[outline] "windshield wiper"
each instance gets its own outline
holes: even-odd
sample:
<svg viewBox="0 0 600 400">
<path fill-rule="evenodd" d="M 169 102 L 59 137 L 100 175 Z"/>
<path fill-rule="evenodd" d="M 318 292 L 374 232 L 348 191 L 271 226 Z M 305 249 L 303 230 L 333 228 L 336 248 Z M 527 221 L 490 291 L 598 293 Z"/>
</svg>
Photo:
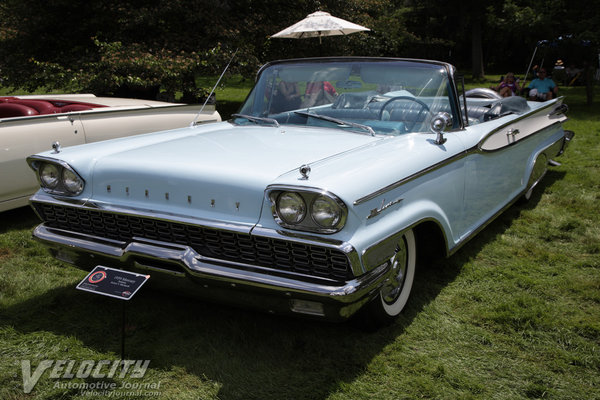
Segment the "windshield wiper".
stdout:
<svg viewBox="0 0 600 400">
<path fill-rule="evenodd" d="M 249 121 L 256 123 L 266 123 L 278 127 L 280 126 L 277 120 L 270 118 L 253 116 L 244 114 L 236 114 L 238 113 L 230 115 L 233 117 L 237 117 L 246 119 Z"/>
<path fill-rule="evenodd" d="M 344 125 L 353 127 L 361 129 L 367 131 L 371 136 L 375 136 L 374 130 L 369 126 L 357 123 L 346 121 L 332 117 L 308 112 L 300 111 L 294 111 L 295 114 L 300 115 L 307 117 L 312 117 L 323 120 L 335 123 L 339 125 Z"/>
</svg>

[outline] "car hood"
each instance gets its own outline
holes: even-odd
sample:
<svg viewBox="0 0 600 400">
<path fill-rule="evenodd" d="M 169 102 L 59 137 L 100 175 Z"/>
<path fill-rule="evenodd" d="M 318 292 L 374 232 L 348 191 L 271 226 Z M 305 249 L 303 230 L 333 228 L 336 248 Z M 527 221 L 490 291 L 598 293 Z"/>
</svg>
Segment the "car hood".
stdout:
<svg viewBox="0 0 600 400">
<path fill-rule="evenodd" d="M 279 177 L 303 165 L 333 158 L 341 154 L 370 144 L 381 139 L 338 129 L 250 126 L 235 126 L 228 123 L 220 123 L 218 128 L 192 128 L 111 141 L 100 144 L 95 149 L 84 146 L 94 161 L 88 167 L 88 172 L 83 177 L 91 188 L 90 194 L 86 185 L 86 195 L 96 202 L 166 212 L 251 226 L 257 222 L 260 214 L 265 188 Z M 77 160 L 66 160 L 78 171 Z M 85 154 L 73 153 L 79 158 L 85 158 Z"/>
</svg>

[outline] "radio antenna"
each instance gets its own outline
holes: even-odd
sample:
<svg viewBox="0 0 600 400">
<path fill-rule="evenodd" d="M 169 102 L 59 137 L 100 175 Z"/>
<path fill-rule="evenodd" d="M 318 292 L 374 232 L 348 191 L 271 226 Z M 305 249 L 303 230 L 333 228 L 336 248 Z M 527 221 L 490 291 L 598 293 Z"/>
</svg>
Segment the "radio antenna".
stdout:
<svg viewBox="0 0 600 400">
<path fill-rule="evenodd" d="M 239 48 L 237 48 L 229 61 L 229 62 L 221 74 L 219 78 L 208 96 L 205 101 L 200 110 L 196 115 L 190 125 L 190 126 L 194 126 L 196 123 L 199 116 L 203 111 L 210 98 L 213 94 L 228 68 L 236 55 Z"/>
</svg>

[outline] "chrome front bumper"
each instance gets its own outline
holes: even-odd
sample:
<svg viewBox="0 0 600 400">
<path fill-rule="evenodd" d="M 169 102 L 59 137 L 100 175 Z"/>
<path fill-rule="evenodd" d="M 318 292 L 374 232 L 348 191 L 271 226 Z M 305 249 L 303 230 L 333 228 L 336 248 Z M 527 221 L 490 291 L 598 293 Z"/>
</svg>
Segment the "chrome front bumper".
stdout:
<svg viewBox="0 0 600 400">
<path fill-rule="evenodd" d="M 34 238 L 46 245 L 55 257 L 89 271 L 96 265 L 102 265 L 150 274 L 154 279 L 150 278 L 150 283 L 217 301 L 262 309 L 274 313 L 296 313 L 324 317 L 330 320 L 343 320 L 348 318 L 367 302 L 377 296 L 382 285 L 392 272 L 387 262 L 357 278 L 343 282 L 315 277 L 303 276 L 301 280 L 256 266 L 207 258 L 199 254 L 190 247 L 140 238 L 128 243 L 98 237 L 49 227 L 41 224 L 33 232 Z"/>
</svg>

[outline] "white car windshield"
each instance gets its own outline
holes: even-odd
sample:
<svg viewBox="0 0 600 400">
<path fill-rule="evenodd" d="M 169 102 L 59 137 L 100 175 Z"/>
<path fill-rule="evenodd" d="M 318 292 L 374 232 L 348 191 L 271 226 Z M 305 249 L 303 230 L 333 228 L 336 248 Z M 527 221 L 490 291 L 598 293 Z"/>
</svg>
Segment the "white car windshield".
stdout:
<svg viewBox="0 0 600 400">
<path fill-rule="evenodd" d="M 234 115 L 234 122 L 238 124 L 265 122 L 271 124 L 273 120 L 282 125 L 322 126 L 343 129 L 364 134 L 398 135 L 410 132 L 428 131 L 430 122 L 434 115 L 440 112 L 447 112 L 457 121 L 450 82 L 448 67 L 442 63 L 408 60 L 328 59 L 274 62 L 262 68 L 255 86 L 238 114 Z"/>
</svg>

